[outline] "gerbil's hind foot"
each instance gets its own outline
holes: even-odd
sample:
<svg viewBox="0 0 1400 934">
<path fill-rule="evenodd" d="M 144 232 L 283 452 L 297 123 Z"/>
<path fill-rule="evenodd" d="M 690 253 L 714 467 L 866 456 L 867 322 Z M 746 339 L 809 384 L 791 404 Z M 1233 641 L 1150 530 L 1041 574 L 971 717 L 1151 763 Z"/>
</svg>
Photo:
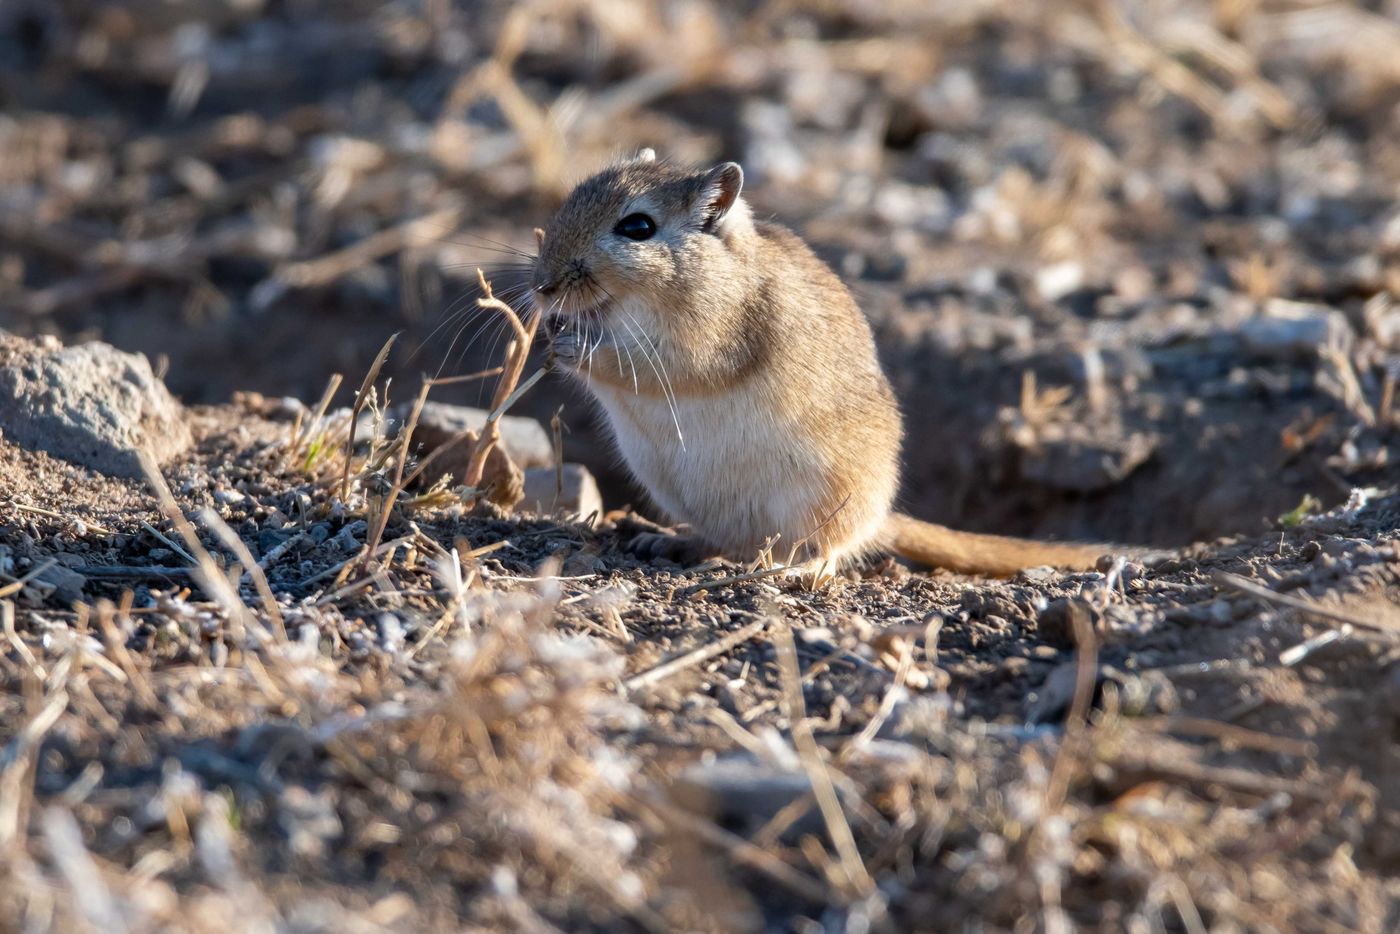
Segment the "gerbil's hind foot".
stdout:
<svg viewBox="0 0 1400 934">
<path fill-rule="evenodd" d="M 648 560 L 662 559 L 683 565 L 692 565 L 700 563 L 707 557 L 703 545 L 693 536 L 666 532 L 644 532 L 636 535 L 626 542 L 624 546 L 625 550 L 636 557 Z"/>
</svg>

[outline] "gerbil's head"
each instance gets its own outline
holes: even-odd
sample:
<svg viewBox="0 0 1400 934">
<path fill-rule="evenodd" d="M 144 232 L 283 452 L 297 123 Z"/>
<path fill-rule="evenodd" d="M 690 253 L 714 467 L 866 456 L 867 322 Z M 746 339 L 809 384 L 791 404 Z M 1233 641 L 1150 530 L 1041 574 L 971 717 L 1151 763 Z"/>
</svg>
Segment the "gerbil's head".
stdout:
<svg viewBox="0 0 1400 934">
<path fill-rule="evenodd" d="M 691 170 L 658 161 L 649 149 L 635 159 L 607 168 L 577 186 L 546 227 L 533 275 L 534 302 L 552 336 L 556 359 L 599 381 L 642 391 L 662 391 L 660 369 L 674 385 L 713 379 L 706 367 L 707 352 L 693 345 L 723 343 L 730 330 L 751 267 L 753 224 L 746 204 L 739 198 L 744 174 L 736 163 L 724 163 L 707 170 Z"/>
</svg>

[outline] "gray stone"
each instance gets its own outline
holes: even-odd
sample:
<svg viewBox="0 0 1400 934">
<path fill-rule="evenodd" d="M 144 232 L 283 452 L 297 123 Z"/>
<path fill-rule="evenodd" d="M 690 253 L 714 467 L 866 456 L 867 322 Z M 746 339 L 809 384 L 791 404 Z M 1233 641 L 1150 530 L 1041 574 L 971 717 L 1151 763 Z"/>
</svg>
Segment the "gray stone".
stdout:
<svg viewBox="0 0 1400 934">
<path fill-rule="evenodd" d="M 425 453 L 443 446 L 466 430 L 479 433 L 490 415 L 486 410 L 444 403 L 426 402 L 420 414 L 413 438 Z M 531 418 L 503 415 L 499 421 L 500 445 L 520 469 L 549 466 L 554 463 L 553 448 L 549 433 L 543 425 Z M 403 424 L 411 413 L 411 403 L 394 407 L 391 414 L 399 425 Z"/>
<path fill-rule="evenodd" d="M 584 466 L 570 463 L 563 466 L 563 480 L 562 489 L 556 499 L 556 475 L 554 467 L 540 467 L 524 471 L 524 497 L 517 507 L 522 511 L 543 514 L 561 513 L 574 514 L 591 523 L 603 515 L 603 503 L 596 481 Z"/>
<path fill-rule="evenodd" d="M 742 754 L 721 757 L 709 763 L 701 762 L 687 768 L 678 775 L 671 786 L 672 799 L 682 808 L 745 834 L 757 831 L 785 808 L 799 799 L 812 795 L 809 777 L 803 771 L 782 769 Z M 820 830 L 821 820 L 813 798 L 811 807 L 797 815 L 784 836 L 795 836 Z"/>
<path fill-rule="evenodd" d="M 83 589 L 87 581 L 81 573 L 57 563 L 38 573 L 35 579 L 53 589 L 52 600 L 62 606 L 69 606 L 83 599 Z"/>
<path fill-rule="evenodd" d="M 1266 303 L 1261 314 L 1247 319 L 1240 324 L 1239 333 L 1247 351 L 1259 357 L 1283 360 L 1315 358 L 1323 347 L 1333 345 L 1344 351 L 1349 351 L 1355 335 L 1343 312 L 1320 305 L 1273 299 Z"/>
<path fill-rule="evenodd" d="M 1099 665 L 1095 677 L 1090 705 L 1097 707 L 1101 704 L 1105 685 L 1112 684 L 1117 694 L 1119 708 L 1132 716 L 1172 713 L 1180 703 L 1170 681 L 1160 673 L 1148 672 L 1139 675 L 1122 672 L 1107 665 Z M 1071 710 L 1077 689 L 1080 661 L 1075 659 L 1062 663 L 1051 670 L 1040 687 L 1026 697 L 1026 722 L 1029 726 L 1061 722 Z"/>
<path fill-rule="evenodd" d="M 1038 636 L 1049 644 L 1061 648 L 1074 648 L 1078 646 L 1079 635 L 1083 631 L 1092 635 L 1099 631 L 1102 614 L 1088 602 L 1073 598 L 1060 598 L 1049 603 L 1039 614 L 1037 622 Z"/>
<path fill-rule="evenodd" d="M 193 439 L 180 406 L 152 371 L 148 359 L 95 342 L 65 348 L 51 337 L 32 342 L 0 331 L 0 429 L 5 440 L 32 450 L 38 450 L 111 476 L 141 477 L 137 450 L 148 450 L 159 464 L 181 454 Z"/>
</svg>

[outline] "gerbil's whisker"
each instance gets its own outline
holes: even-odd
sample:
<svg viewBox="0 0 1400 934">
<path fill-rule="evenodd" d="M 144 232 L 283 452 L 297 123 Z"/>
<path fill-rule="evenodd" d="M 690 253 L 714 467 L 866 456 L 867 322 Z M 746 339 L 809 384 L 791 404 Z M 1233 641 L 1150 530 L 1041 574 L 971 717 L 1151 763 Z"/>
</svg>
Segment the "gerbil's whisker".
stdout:
<svg viewBox="0 0 1400 934">
<path fill-rule="evenodd" d="M 530 283 L 525 282 L 496 291 L 497 296 L 509 304 L 513 305 L 527 297 L 530 291 Z M 529 314 L 531 309 L 527 307 L 526 311 L 522 317 L 522 324 Z"/>
<path fill-rule="evenodd" d="M 471 335 L 462 345 L 461 357 L 465 355 L 483 336 L 488 330 L 501 324 L 499 317 L 494 315 L 484 314 Z M 469 314 L 468 320 L 471 320 L 485 310 L 475 309 Z M 451 356 L 452 346 L 448 347 L 447 355 Z M 497 328 L 497 338 L 500 332 L 504 328 Z"/>
<path fill-rule="evenodd" d="M 453 313 L 451 320 L 459 321 L 452 333 L 452 337 L 442 356 L 435 378 L 440 377 L 452 358 L 453 350 L 462 336 L 478 317 L 481 313 L 479 309 L 463 309 Z M 465 346 L 469 346 L 480 332 L 480 328 L 489 325 L 488 321 L 478 326 L 478 330 Z"/>
<path fill-rule="evenodd" d="M 631 350 L 631 343 L 636 339 L 634 334 L 632 334 L 630 326 L 624 321 L 624 324 L 633 340 L 626 343 L 618 342 L 618 346 L 620 346 L 627 355 L 629 366 L 633 375 L 634 395 L 640 395 L 639 381 L 635 363 L 635 359 Z"/>
<path fill-rule="evenodd" d="M 591 334 L 591 323 L 585 319 L 583 322 L 584 326 L 583 343 L 583 351 L 580 358 L 581 368 L 585 378 L 585 384 L 588 385 L 591 392 L 591 379 L 592 377 L 589 357 L 587 351 Z"/>
<path fill-rule="evenodd" d="M 634 395 L 640 395 L 639 380 L 635 364 L 635 360 L 631 351 L 631 344 L 636 343 L 640 345 L 638 337 L 630 324 L 624 319 L 622 323 L 629 336 L 630 340 L 626 343 L 619 342 L 627 354 L 633 377 L 634 391 Z"/>
<path fill-rule="evenodd" d="M 434 338 L 445 328 L 456 323 L 458 319 L 462 314 L 465 303 L 471 296 L 472 292 L 468 291 L 451 303 L 443 314 L 443 320 L 427 335 L 421 340 L 408 359 L 413 360 L 428 344 Z"/>
<path fill-rule="evenodd" d="M 446 329 L 456 327 L 452 341 L 442 356 L 437 372 L 439 378 L 452 359 L 453 348 L 473 318 L 483 312 L 472 304 L 473 299 L 480 296 L 481 292 L 477 285 L 466 289 L 450 303 L 442 315 L 442 320 L 424 337 L 419 341 L 409 357 L 412 361 Z M 503 272 L 515 283 L 502 290 L 501 294 L 508 294 L 529 287 L 529 278 L 523 274 L 529 271 L 533 263 L 516 263 L 466 264 L 478 268 L 485 264 L 488 275 L 499 278 Z M 472 341 L 468 341 L 466 346 L 471 346 Z"/>
<path fill-rule="evenodd" d="M 532 271 L 535 264 L 529 261 L 513 262 L 493 261 L 488 264 L 478 261 L 463 263 L 447 263 L 441 264 L 440 269 L 475 269 L 479 268 L 488 269 L 493 273 L 515 273 Z"/>
<path fill-rule="evenodd" d="M 494 252 L 517 256 L 532 261 L 538 259 L 536 255 L 505 242 L 496 240 L 475 234 L 462 233 L 458 235 L 479 242 L 473 243 L 460 241 L 454 238 L 444 238 L 449 242 L 480 249 L 488 249 Z M 484 244 L 492 244 L 492 247 L 481 246 Z"/>
<path fill-rule="evenodd" d="M 620 340 L 614 339 L 614 346 L 617 357 L 619 374 L 623 372 L 622 368 L 621 353 L 626 352 L 633 376 L 634 394 L 640 395 L 639 382 L 634 359 L 631 351 L 630 342 L 626 343 Z M 613 295 L 600 283 L 590 277 L 589 282 L 591 288 L 602 293 L 610 304 L 621 311 L 619 304 Z M 636 335 L 627 327 L 629 334 L 635 342 Z M 622 322 L 626 327 L 626 322 Z"/>
<path fill-rule="evenodd" d="M 619 306 L 617 310 L 628 318 L 636 327 L 636 334 L 644 342 L 638 346 L 643 350 L 643 356 L 648 362 L 661 384 L 664 397 L 669 409 L 681 448 L 685 451 L 685 441 L 679 421 L 674 394 L 659 351 L 641 326 L 631 314 Z M 649 344 L 651 348 L 650 356 L 645 349 Z"/>
</svg>

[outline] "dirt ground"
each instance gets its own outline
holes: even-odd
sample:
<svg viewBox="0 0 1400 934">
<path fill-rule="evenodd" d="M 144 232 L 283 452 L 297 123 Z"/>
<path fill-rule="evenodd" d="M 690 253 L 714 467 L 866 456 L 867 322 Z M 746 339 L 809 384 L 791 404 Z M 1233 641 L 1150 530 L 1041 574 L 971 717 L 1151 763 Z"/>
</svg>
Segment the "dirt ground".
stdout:
<svg viewBox="0 0 1400 934">
<path fill-rule="evenodd" d="M 0 6 L 0 328 L 146 352 L 189 408 L 197 447 L 164 471 L 177 512 L 194 520 L 192 543 L 144 482 L 112 480 L 0 439 L 0 929 L 201 929 L 1226 930 L 1387 931 L 1400 927 L 1400 476 L 1391 462 L 1400 340 L 1400 9 L 1393 3 L 627 3 L 11 3 Z M 297 427 L 335 372 L 345 407 L 389 333 L 404 332 L 376 384 L 402 403 L 427 375 L 470 372 L 500 359 L 500 321 L 473 311 L 478 265 L 510 296 L 521 251 L 572 180 L 644 144 L 683 160 L 738 159 L 755 209 L 799 230 L 860 296 L 907 417 L 905 509 L 969 529 L 1170 547 L 1162 564 L 1107 560 L 1097 573 L 1030 571 L 1001 582 L 876 562 L 819 589 L 737 565 L 686 567 L 629 553 L 648 507 L 612 463 L 590 409 L 561 383 L 544 380 L 514 410 L 548 420 L 563 404 L 564 455 L 597 471 L 613 515 L 593 528 L 572 517 L 512 516 L 411 490 L 385 515 L 386 462 L 326 448 Z M 434 388 L 433 400 L 480 403 L 490 384 Z"/>
</svg>

